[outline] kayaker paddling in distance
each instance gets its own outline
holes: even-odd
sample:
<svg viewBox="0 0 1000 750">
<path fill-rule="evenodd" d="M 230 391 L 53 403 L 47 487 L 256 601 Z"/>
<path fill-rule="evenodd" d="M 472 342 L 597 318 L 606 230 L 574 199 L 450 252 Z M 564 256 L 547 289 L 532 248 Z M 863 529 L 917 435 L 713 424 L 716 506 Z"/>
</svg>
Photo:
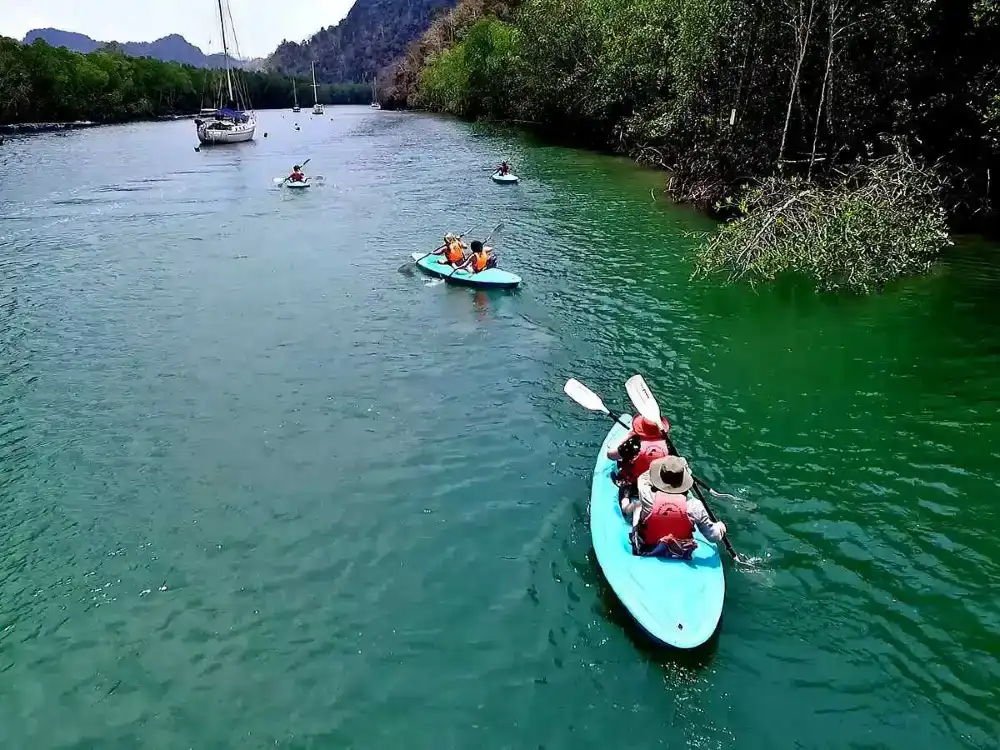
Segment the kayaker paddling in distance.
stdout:
<svg viewBox="0 0 1000 750">
<path fill-rule="evenodd" d="M 686 496 L 695 483 L 686 459 L 678 456 L 668 456 L 653 461 L 648 470 L 637 479 L 639 499 L 623 505 L 623 515 L 632 521 L 631 539 L 634 553 L 641 556 L 677 557 L 688 559 L 697 547 L 693 534 L 696 527 L 709 541 L 720 542 L 728 530 L 723 522 L 713 522 L 705 506 L 700 499 Z"/>
<path fill-rule="evenodd" d="M 301 165 L 295 165 L 290 175 L 286 179 L 291 182 L 304 182 L 306 179 Z"/>
<path fill-rule="evenodd" d="M 510 172 L 510 167 L 507 161 L 505 159 L 497 168 L 497 170 L 501 176 L 507 176 Z"/>
</svg>

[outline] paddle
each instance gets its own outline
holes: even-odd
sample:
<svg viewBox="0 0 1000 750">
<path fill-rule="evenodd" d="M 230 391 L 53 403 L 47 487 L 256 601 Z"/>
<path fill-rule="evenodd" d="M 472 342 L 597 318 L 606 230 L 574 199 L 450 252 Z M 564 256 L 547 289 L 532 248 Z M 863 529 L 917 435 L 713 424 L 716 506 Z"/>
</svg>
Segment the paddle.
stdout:
<svg viewBox="0 0 1000 750">
<path fill-rule="evenodd" d="M 659 405 L 642 376 L 637 374 L 630 378 L 626 383 L 626 390 L 633 404 L 643 417 L 657 425 L 661 425 L 662 417 Z M 695 477 L 694 482 L 694 490 L 705 507 L 710 520 L 715 523 L 717 519 L 707 502 L 701 490 L 702 486 L 712 494 L 716 494 L 706 483 Z M 729 541 L 728 536 L 723 536 L 723 542 L 727 550 L 736 562 L 742 563 L 743 561 L 734 549 Z M 680 455 L 668 434 L 661 429 L 664 439 L 673 454 Z"/>
<path fill-rule="evenodd" d="M 492 238 L 493 234 L 500 231 L 504 228 L 504 222 L 502 221 L 497 224 L 482 243 L 485 247 L 487 242 Z M 446 278 L 446 280 L 451 278 L 461 267 L 456 267 Z"/>
<path fill-rule="evenodd" d="M 631 430 L 631 425 L 612 415 L 610 411 L 599 396 L 579 381 L 573 378 L 569 379 L 564 387 L 564 393 L 587 410 L 600 412 L 608 416 L 614 421 Z"/>
</svg>

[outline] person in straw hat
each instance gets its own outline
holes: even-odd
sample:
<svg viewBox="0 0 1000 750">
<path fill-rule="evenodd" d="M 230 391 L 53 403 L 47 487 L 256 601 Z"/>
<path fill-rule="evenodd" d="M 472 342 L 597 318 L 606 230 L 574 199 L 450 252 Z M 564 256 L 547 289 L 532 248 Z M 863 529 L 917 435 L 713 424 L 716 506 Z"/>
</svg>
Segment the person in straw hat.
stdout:
<svg viewBox="0 0 1000 750">
<path fill-rule="evenodd" d="M 678 456 L 668 456 L 653 461 L 648 470 L 637 479 L 639 499 L 633 502 L 622 500 L 622 511 L 626 520 L 631 517 L 633 550 L 639 555 L 690 558 L 697 545 L 693 535 L 695 527 L 708 539 L 715 542 L 721 541 L 727 530 L 723 522 L 713 523 L 703 503 L 697 498 L 688 498 L 687 493 L 692 488 L 694 481 L 686 459 Z"/>
</svg>

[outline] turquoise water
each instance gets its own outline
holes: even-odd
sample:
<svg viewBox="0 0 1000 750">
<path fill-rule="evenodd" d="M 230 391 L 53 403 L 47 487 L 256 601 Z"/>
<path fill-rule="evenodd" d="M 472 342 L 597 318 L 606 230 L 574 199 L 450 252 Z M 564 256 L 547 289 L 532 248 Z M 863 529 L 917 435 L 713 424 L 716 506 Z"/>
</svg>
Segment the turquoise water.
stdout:
<svg viewBox="0 0 1000 750">
<path fill-rule="evenodd" d="M 996 496 L 1000 467 L 998 272 L 994 247 L 965 241 L 931 274 L 869 299 L 819 296 L 789 283 L 755 290 L 690 279 L 692 237 L 711 223 L 659 200 L 661 177 L 623 162 L 436 118 L 334 107 L 321 119 L 267 111 L 255 145 L 195 151 L 191 122 L 132 125 L 8 140 L 0 155 L 0 742 L 10 748 L 610 748 L 991 748 L 1000 741 L 1000 622 Z M 715 502 L 738 550 L 761 560 L 753 572 L 727 567 L 727 606 L 718 637 L 693 655 L 666 652 L 647 643 L 601 580 L 586 527 L 590 471 L 608 425 L 561 394 L 566 377 L 578 377 L 622 410 L 626 377 L 642 372 L 673 422 L 675 440 L 708 482 L 743 499 Z M 525 278 L 517 293 L 488 294 L 436 284 L 405 264 L 410 253 L 478 223 L 481 235 L 502 219 L 501 263 Z M 325 183 L 300 194 L 270 184 L 304 158 Z M 487 168 L 507 156 L 523 179 L 518 187 L 493 185 Z"/>
</svg>

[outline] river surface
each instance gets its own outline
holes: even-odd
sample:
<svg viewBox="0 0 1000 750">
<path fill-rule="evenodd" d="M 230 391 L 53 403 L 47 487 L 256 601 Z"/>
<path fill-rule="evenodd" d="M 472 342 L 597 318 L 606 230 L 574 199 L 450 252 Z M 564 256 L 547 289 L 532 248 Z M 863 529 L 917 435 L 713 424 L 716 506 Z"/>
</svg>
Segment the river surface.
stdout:
<svg viewBox="0 0 1000 750">
<path fill-rule="evenodd" d="M 142 124 L 10 139 L 0 150 L 0 748 L 242 748 L 570 749 L 995 748 L 1000 740 L 1000 510 L 1000 273 L 995 248 L 964 241 L 930 274 L 868 299 L 818 295 L 792 282 L 756 289 L 690 279 L 695 236 L 711 223 L 661 200 L 662 177 L 617 160 L 428 116 L 331 107 L 323 118 L 266 111 L 255 144 L 196 151 L 192 122 Z M 564 398 L 564 380 L 576 376 L 624 410 L 624 380 L 644 373 L 674 425 L 674 438 L 708 482 L 743 499 L 715 501 L 737 549 L 760 560 L 754 571 L 727 568 L 727 605 L 719 635 L 694 655 L 650 646 L 608 590 L 593 559 L 587 523 L 590 471 L 609 424 Z M 487 230 L 502 219 L 501 262 L 525 278 L 517 293 L 484 294 L 431 282 L 405 265 L 409 252 L 433 248 L 444 231 Z M 273 187 L 271 180 L 305 158 L 325 183 L 301 194 Z M 507 156 L 524 180 L 514 188 L 492 185 L 487 168 Z"/>
</svg>

